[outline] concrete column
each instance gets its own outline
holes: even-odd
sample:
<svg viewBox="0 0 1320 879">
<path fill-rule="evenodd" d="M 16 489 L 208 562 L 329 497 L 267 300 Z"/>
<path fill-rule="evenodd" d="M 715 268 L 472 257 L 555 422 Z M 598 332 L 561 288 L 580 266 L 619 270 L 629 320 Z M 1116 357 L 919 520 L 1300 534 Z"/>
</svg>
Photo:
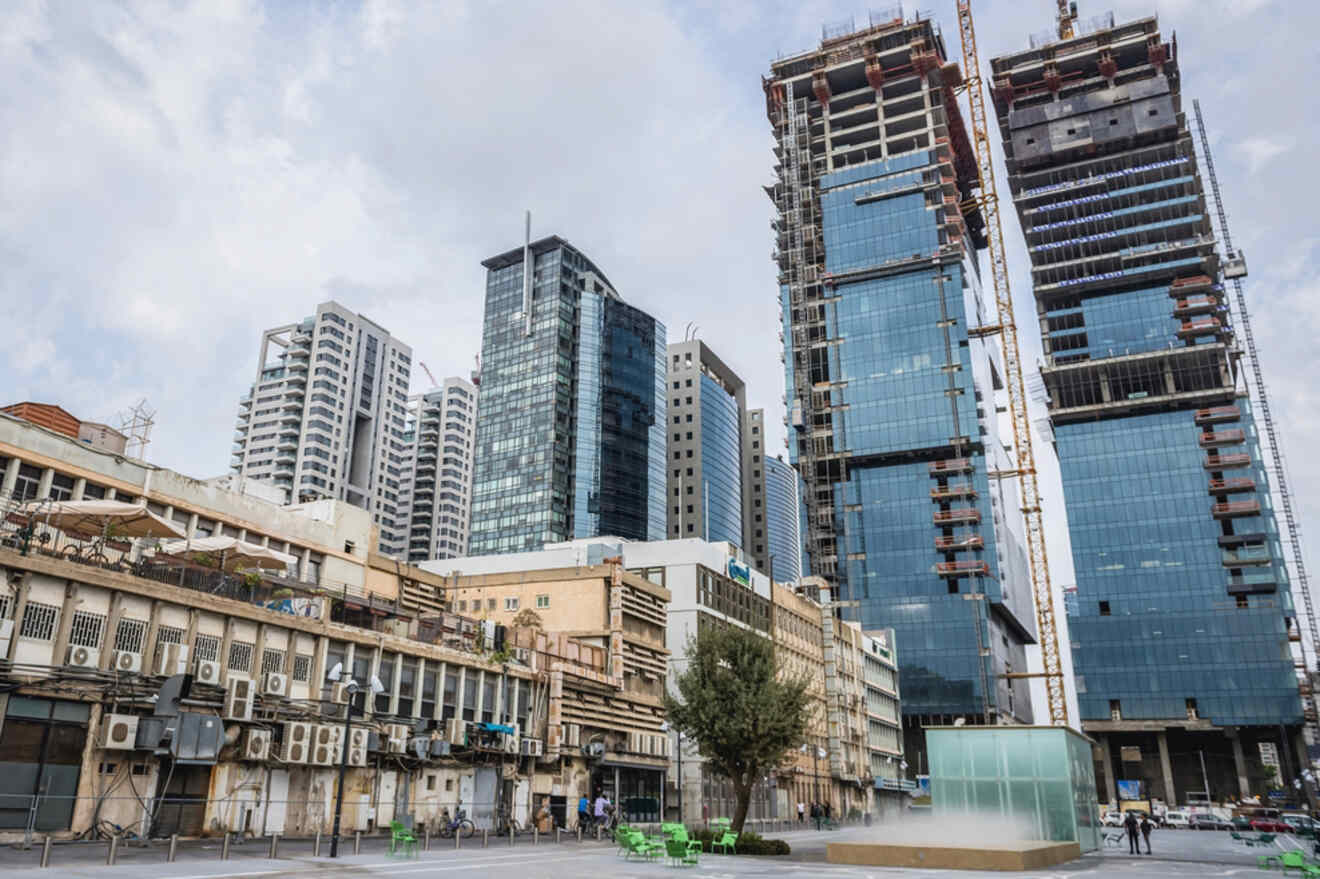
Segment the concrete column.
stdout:
<svg viewBox="0 0 1320 879">
<path fill-rule="evenodd" d="M 1102 753 L 1102 764 L 1107 796 L 1112 801 L 1117 803 L 1117 791 L 1110 744 L 1107 736 L 1097 735 L 1097 741 Z"/>
<path fill-rule="evenodd" d="M 196 535 L 199 516 L 195 512 L 189 515 L 186 527 L 186 536 L 190 539 Z"/>
<path fill-rule="evenodd" d="M 0 494 L 7 498 L 14 493 L 21 463 L 20 458 L 13 457 L 8 460 L 3 477 L 2 487 L 0 487 Z"/>
<path fill-rule="evenodd" d="M 253 656 L 252 679 L 260 688 L 262 677 L 263 659 L 266 637 L 266 624 L 262 623 L 257 625 L 257 630 L 253 647 Z"/>
<path fill-rule="evenodd" d="M 14 587 L 14 630 L 9 642 L 7 654 L 2 658 L 9 660 L 13 659 L 16 649 L 25 613 L 30 587 L 31 573 L 25 573 Z M 103 656 L 102 662 L 104 667 L 105 660 Z"/>
<path fill-rule="evenodd" d="M 142 648 L 144 674 L 154 674 L 155 670 L 155 649 L 159 628 L 159 620 L 162 602 L 153 599 L 150 609 L 150 614 Z"/>
<path fill-rule="evenodd" d="M 36 499 L 44 499 L 49 498 L 55 472 L 53 468 L 45 468 L 42 472 L 39 482 Z"/>
<path fill-rule="evenodd" d="M 59 624 L 55 640 L 51 664 L 55 666 L 61 666 L 66 664 L 66 653 L 70 639 L 73 614 L 81 603 L 77 598 L 79 586 L 71 580 L 66 583 Z"/>
<path fill-rule="evenodd" d="M 455 719 L 462 722 L 465 705 L 465 682 L 469 669 L 465 666 L 460 665 L 457 670 L 456 690 L 455 699 Z"/>
<path fill-rule="evenodd" d="M 436 673 L 437 679 L 437 684 L 434 715 L 432 719 L 439 722 L 443 716 L 444 706 L 444 691 L 445 677 L 447 673 L 447 663 L 442 661 L 438 665 Z"/>
<path fill-rule="evenodd" d="M 1236 772 L 1238 780 L 1240 797 L 1246 798 L 1251 795 L 1249 782 L 1244 753 L 1241 742 L 1240 734 L 1235 731 L 1231 736 L 1232 747 Z"/>
<path fill-rule="evenodd" d="M 184 637 L 184 643 L 188 649 L 187 664 L 186 668 L 190 671 L 195 670 L 197 661 L 195 645 L 197 632 L 200 620 L 200 610 L 191 607 L 188 614 L 188 622 Z"/>
<path fill-rule="evenodd" d="M 100 670 L 110 670 L 112 667 L 114 647 L 118 626 L 123 614 L 124 607 L 123 594 L 115 591 L 112 596 L 101 647 Z"/>
<path fill-rule="evenodd" d="M 1173 808 L 1180 802 L 1176 796 L 1167 739 L 1167 732 L 1162 730 L 1157 733 L 1157 737 L 1164 789 L 1164 799 L 1169 808 Z"/>
<path fill-rule="evenodd" d="M 304 548 L 299 555 L 298 570 L 298 579 L 304 582 L 308 582 L 308 574 L 310 566 L 310 548 Z"/>
<path fill-rule="evenodd" d="M 361 682 L 367 695 L 364 714 L 369 717 L 374 715 L 374 706 L 375 698 L 371 691 L 370 681 L 373 676 L 378 678 L 383 650 L 378 646 L 372 649 L 371 659 L 367 681 Z"/>
<path fill-rule="evenodd" d="M 427 664 L 423 657 L 417 657 L 416 664 L 416 675 L 414 680 L 413 709 L 411 713 L 412 718 L 421 718 L 421 708 Z"/>
<path fill-rule="evenodd" d="M 316 636 L 311 665 L 309 673 L 309 693 L 312 699 L 319 699 L 326 684 L 326 676 L 329 670 L 326 666 L 330 639 L 325 636 Z"/>
<path fill-rule="evenodd" d="M 105 493 L 104 499 L 109 500 L 114 500 L 117 496 L 117 489 L 113 487 L 107 487 Z"/>
<path fill-rule="evenodd" d="M 85 493 L 86 481 L 85 477 L 79 477 L 75 479 L 71 495 L 71 501 L 79 501 L 83 499 Z"/>
<path fill-rule="evenodd" d="M 221 669 L 221 686 L 227 684 L 229 673 L 229 656 L 233 640 L 234 626 L 233 618 L 226 617 L 218 658 Z"/>
</svg>

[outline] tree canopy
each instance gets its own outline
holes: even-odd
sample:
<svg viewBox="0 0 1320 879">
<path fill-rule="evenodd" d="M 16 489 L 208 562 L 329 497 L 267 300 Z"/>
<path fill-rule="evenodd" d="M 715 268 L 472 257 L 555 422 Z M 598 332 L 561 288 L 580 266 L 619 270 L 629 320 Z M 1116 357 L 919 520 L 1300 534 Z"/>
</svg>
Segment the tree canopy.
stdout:
<svg viewBox="0 0 1320 879">
<path fill-rule="evenodd" d="M 665 700 L 669 723 L 695 744 L 711 770 L 728 778 L 738 799 L 732 829 L 741 832 L 754 784 L 779 764 L 803 739 L 810 716 L 807 676 L 792 676 L 777 662 L 773 643 L 765 636 L 738 626 L 704 628 L 685 648 L 686 668 L 673 680 L 679 695 L 666 694 Z"/>
</svg>

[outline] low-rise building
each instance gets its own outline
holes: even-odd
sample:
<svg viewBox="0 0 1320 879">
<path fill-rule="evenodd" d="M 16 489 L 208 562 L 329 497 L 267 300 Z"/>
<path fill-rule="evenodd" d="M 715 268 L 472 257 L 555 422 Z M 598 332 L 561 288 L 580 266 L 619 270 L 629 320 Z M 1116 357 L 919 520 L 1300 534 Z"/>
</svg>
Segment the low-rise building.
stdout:
<svg viewBox="0 0 1320 879">
<path fill-rule="evenodd" d="M 833 817 L 897 811 L 910 784 L 899 781 L 903 756 L 897 672 L 894 660 L 892 632 L 863 633 L 855 623 L 838 621 L 824 581 L 810 577 L 798 587 L 776 583 L 746 563 L 744 553 L 730 543 L 685 539 L 645 542 L 603 537 L 548 544 L 542 551 L 425 562 L 423 568 L 473 582 L 480 576 L 503 576 L 509 585 L 483 593 L 457 593 L 457 611 L 500 613 L 511 619 L 526 606 L 527 592 L 514 589 L 519 572 L 587 568 L 605 558 L 620 558 L 625 569 L 669 593 L 667 636 L 670 676 L 683 673 L 688 641 L 707 626 L 733 625 L 748 628 L 772 639 L 780 662 L 788 673 L 808 675 L 812 709 L 806 743 L 753 790 L 748 818 L 791 818 L 798 803 L 830 803 Z M 666 818 L 692 821 L 734 813 L 735 798 L 731 783 L 710 771 L 695 745 L 670 730 L 665 795 Z M 556 592 L 534 596 L 538 603 L 557 601 Z M 575 629 L 572 615 L 556 620 L 559 626 Z"/>
<path fill-rule="evenodd" d="M 572 821 L 572 801 L 607 779 L 641 821 L 657 814 L 666 743 L 661 734 L 667 592 L 609 560 L 567 571 L 526 571 L 513 578 L 448 578 L 380 556 L 370 512 L 330 499 L 285 507 L 215 484 L 97 451 L 67 435 L 0 415 L 0 752 L 13 755 L 14 771 L 1 775 L 0 839 L 30 830 L 69 837 L 110 822 L 139 833 L 195 835 L 232 831 L 294 835 L 330 831 L 339 760 L 348 760 L 343 827 L 368 831 L 398 820 L 421 827 L 461 809 L 480 827 L 493 828 L 501 811 L 524 823 L 544 797 L 559 822 Z M 222 571 L 223 560 L 181 549 L 168 556 L 149 539 L 126 540 L 109 531 L 84 538 L 51 526 L 55 500 L 131 500 L 191 538 L 233 537 L 290 558 L 285 571 Z M 535 606 L 542 594 L 564 597 L 515 622 L 482 609 L 454 614 L 453 606 L 517 581 L 517 605 Z M 347 740 L 343 735 L 349 676 L 361 685 Z M 23 748 L 33 740 L 56 743 L 48 748 Z"/>
</svg>

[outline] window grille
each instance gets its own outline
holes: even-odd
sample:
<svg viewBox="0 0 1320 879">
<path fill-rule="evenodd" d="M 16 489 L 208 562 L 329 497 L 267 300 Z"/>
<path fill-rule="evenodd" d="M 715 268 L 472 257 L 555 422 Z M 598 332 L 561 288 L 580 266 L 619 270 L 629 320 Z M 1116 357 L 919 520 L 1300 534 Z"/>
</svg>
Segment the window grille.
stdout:
<svg viewBox="0 0 1320 879">
<path fill-rule="evenodd" d="M 171 644 L 182 644 L 185 630 L 180 628 L 167 626 L 159 626 L 158 631 L 155 648 L 155 655 L 162 655 L 162 645 Z"/>
<path fill-rule="evenodd" d="M 261 674 L 279 673 L 283 672 L 285 657 L 285 652 L 280 650 L 267 648 L 263 650 L 261 668 Z"/>
<path fill-rule="evenodd" d="M 69 640 L 71 645 L 92 648 L 100 648 L 107 616 L 79 610 L 74 612 L 72 620 Z"/>
<path fill-rule="evenodd" d="M 194 650 L 198 661 L 217 661 L 221 642 L 219 637 L 201 634 L 197 634 L 195 641 Z"/>
<path fill-rule="evenodd" d="M 294 681 L 306 682 L 310 680 L 310 674 L 312 657 L 304 655 L 295 655 L 293 669 L 292 677 Z"/>
<path fill-rule="evenodd" d="M 253 644 L 245 642 L 233 641 L 231 645 L 228 660 L 228 667 L 231 671 L 248 673 L 252 670 Z"/>
<path fill-rule="evenodd" d="M 147 621 L 125 618 L 120 620 L 116 633 L 114 647 L 116 651 L 141 654 L 143 650 Z"/>
<path fill-rule="evenodd" d="M 0 594 L 0 619 L 10 619 L 14 610 L 15 604 L 13 594 Z"/>
<path fill-rule="evenodd" d="M 20 637 L 44 641 L 49 641 L 53 639 L 60 608 L 56 606 L 29 601 L 26 606 L 20 630 Z"/>
</svg>

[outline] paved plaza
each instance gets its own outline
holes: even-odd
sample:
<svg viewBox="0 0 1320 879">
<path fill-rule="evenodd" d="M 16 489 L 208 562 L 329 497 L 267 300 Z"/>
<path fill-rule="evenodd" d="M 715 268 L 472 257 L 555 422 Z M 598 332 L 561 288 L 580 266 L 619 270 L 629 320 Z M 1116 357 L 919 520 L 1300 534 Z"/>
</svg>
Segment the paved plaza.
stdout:
<svg viewBox="0 0 1320 879">
<path fill-rule="evenodd" d="M 166 863 L 164 844 L 120 849 L 116 866 L 105 866 L 106 845 L 56 845 L 48 872 L 39 868 L 40 846 L 27 851 L 12 847 L 0 848 L 0 875 L 26 874 L 95 879 L 222 879 L 226 877 L 321 879 L 398 876 L 415 877 L 506 876 L 521 879 L 557 879 L 561 877 L 607 876 L 611 879 L 644 879 L 679 874 L 697 879 L 788 877 L 919 877 L 954 876 L 974 878 L 1025 876 L 1058 879 L 1111 876 L 1138 879 L 1278 876 L 1255 868 L 1258 855 L 1302 846 L 1299 840 L 1280 836 L 1274 849 L 1248 848 L 1232 840 L 1227 832 L 1159 831 L 1153 837 L 1154 855 L 1128 856 L 1126 843 L 1052 869 L 1016 873 L 835 866 L 825 863 L 825 845 L 831 841 L 865 841 L 875 837 L 867 828 L 851 828 L 835 832 L 797 831 L 779 835 L 793 846 L 793 855 L 777 858 L 703 855 L 699 867 L 677 868 L 658 862 L 623 861 L 610 844 L 593 842 L 533 843 L 522 837 L 513 845 L 493 840 L 483 849 L 478 838 L 457 851 L 437 840 L 434 848 L 411 859 L 386 858 L 382 839 L 364 840 L 361 854 L 332 860 L 313 857 L 309 842 L 283 841 L 279 860 L 268 860 L 266 843 L 259 840 L 232 847 L 230 860 L 221 860 L 218 841 L 181 843 L 177 862 Z"/>
</svg>

